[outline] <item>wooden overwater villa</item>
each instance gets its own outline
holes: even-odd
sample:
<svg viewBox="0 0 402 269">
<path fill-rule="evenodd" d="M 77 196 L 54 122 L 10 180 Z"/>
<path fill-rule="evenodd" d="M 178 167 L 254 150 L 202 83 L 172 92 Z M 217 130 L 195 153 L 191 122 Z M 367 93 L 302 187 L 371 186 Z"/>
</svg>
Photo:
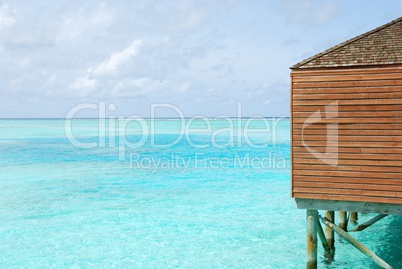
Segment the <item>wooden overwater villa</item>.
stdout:
<svg viewBox="0 0 402 269">
<path fill-rule="evenodd" d="M 307 268 L 317 268 L 317 237 L 321 241 L 326 255 L 334 255 L 334 231 L 370 258 L 382 268 L 392 268 L 389 264 L 366 247 L 351 236 L 347 228 L 348 220 L 356 220 L 358 212 L 377 213 L 375 217 L 357 227 L 354 231 L 362 230 L 389 214 L 402 215 L 402 17 L 389 23 L 349 40 L 301 62 L 291 67 L 292 163 L 292 183 L 291 192 L 298 208 L 307 210 Z M 320 215 L 317 210 L 324 210 L 325 214 Z"/>
</svg>

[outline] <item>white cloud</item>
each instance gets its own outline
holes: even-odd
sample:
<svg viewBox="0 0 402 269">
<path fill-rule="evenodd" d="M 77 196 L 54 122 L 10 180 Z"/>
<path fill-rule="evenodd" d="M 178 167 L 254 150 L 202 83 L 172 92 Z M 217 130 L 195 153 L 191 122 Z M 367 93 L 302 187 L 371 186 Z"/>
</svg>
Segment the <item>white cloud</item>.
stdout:
<svg viewBox="0 0 402 269">
<path fill-rule="evenodd" d="M 166 85 L 168 81 L 160 81 L 147 77 L 144 77 L 136 79 L 124 79 L 118 82 L 113 88 L 109 94 L 114 97 L 129 97 L 133 98 L 144 97 L 149 94 L 156 91 L 163 89 Z"/>
<path fill-rule="evenodd" d="M 77 10 L 73 11 L 62 17 L 58 25 L 57 24 L 58 29 L 56 38 L 61 41 L 67 39 L 86 38 L 87 35 L 91 36 L 95 35 L 102 34 L 102 29 L 106 28 L 114 23 L 114 18 L 113 9 L 101 3 L 100 5 L 92 9 L 88 10 L 81 8 Z"/>
<path fill-rule="evenodd" d="M 86 74 L 80 77 L 68 87 L 72 94 L 75 94 L 79 96 L 89 96 L 94 94 L 96 96 L 131 97 L 139 96 L 151 91 L 148 89 L 152 88 L 151 83 L 149 78 L 131 78 L 125 76 L 124 68 L 137 54 L 142 44 L 142 40 L 136 40 L 123 50 L 119 52 L 112 53 L 109 58 L 109 59 L 97 65 L 93 65 L 87 69 Z M 138 92 L 139 87 L 145 89 Z M 130 75 L 135 76 L 135 73 Z"/>
<path fill-rule="evenodd" d="M 108 60 L 95 67 L 91 67 L 88 71 L 92 77 L 107 77 L 114 76 L 118 73 L 119 69 L 126 63 L 130 62 L 134 56 L 136 56 L 142 44 L 142 40 L 136 40 L 130 44 L 127 48 L 120 52 L 113 53 Z"/>
<path fill-rule="evenodd" d="M 16 12 L 14 9 L 13 12 L 5 2 L 0 8 L 0 31 L 2 27 L 10 27 L 15 24 L 16 20 Z"/>
<path fill-rule="evenodd" d="M 28 2 L 23 5 L 17 2 L 0 5 L 0 54 L 2 58 L 0 70 L 4 75 L 3 84 L 5 91 L 22 95 L 51 96 L 55 98 L 66 97 L 109 97 L 144 96 L 159 92 L 178 91 L 186 94 L 193 85 L 191 77 L 192 70 L 184 75 L 180 71 L 190 68 L 191 62 L 195 59 L 206 56 L 208 51 L 215 49 L 213 40 L 207 33 L 201 36 L 197 33 L 202 27 L 207 18 L 218 11 L 217 4 L 208 4 L 184 0 L 175 2 L 145 2 L 141 4 L 126 3 L 122 4 L 105 4 L 94 2 L 74 2 L 57 5 L 51 2 L 41 8 Z"/>
<path fill-rule="evenodd" d="M 234 101 L 247 99 L 247 94 L 253 89 L 258 89 L 263 82 L 271 80 L 266 75 L 273 71 L 267 67 L 272 60 L 268 54 L 271 37 L 267 35 L 266 24 L 262 27 L 250 24 L 251 19 L 271 17 L 262 12 L 272 5 L 261 2 L 261 6 L 246 5 L 227 1 L 196 1 L 192 0 L 107 2 L 103 1 L 80 1 L 54 2 L 45 0 L 42 5 L 29 1 L 7 1 L 8 5 L 0 4 L 0 78 L 0 98 L 14 101 L 17 107 L 21 107 L 19 100 L 27 100 L 34 97 L 43 109 L 34 116 L 53 116 L 51 110 L 45 109 L 47 102 L 58 102 L 63 105 L 56 108 L 61 116 L 65 115 L 64 109 L 71 103 L 86 100 L 117 100 L 125 105 L 129 114 L 135 109 L 155 101 L 164 101 L 187 106 L 189 112 L 212 114 L 223 109 L 233 110 Z M 272 96 L 257 91 L 250 100 L 259 104 Z M 0 116 L 13 116 L 11 107 Z M 259 53 L 258 46 L 264 47 L 264 54 Z M 248 57 L 238 57 L 239 50 Z M 125 101 L 134 98 L 142 98 L 137 101 Z M 133 102 L 139 106 L 133 107 Z"/>
<path fill-rule="evenodd" d="M 87 96 L 95 92 L 96 80 L 88 78 L 88 74 L 84 76 L 79 78 L 67 88 L 71 90 L 72 90 L 73 95 L 75 95 L 83 97 Z"/>
<path fill-rule="evenodd" d="M 177 92 L 182 93 L 184 93 L 188 91 L 191 86 L 192 82 L 193 81 L 187 81 L 177 88 Z"/>
</svg>

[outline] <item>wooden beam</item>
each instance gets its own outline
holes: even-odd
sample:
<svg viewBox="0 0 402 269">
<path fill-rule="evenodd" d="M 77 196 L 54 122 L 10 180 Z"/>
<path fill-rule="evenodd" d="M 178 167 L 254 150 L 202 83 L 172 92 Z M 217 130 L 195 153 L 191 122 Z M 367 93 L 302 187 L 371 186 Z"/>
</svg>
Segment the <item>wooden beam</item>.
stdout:
<svg viewBox="0 0 402 269">
<path fill-rule="evenodd" d="M 317 219 L 318 212 L 315 210 L 307 210 L 306 225 L 306 238 L 307 254 L 306 269 L 317 269 L 317 231 L 318 217 Z"/>
<path fill-rule="evenodd" d="M 366 195 L 354 195 L 350 194 L 346 195 L 342 194 L 329 194 L 324 192 L 318 193 L 313 193 L 312 191 L 308 192 L 296 192 L 293 188 L 293 192 L 292 194 L 294 198 L 299 199 L 311 199 L 320 200 L 333 201 L 356 202 L 360 202 L 364 201 L 367 203 L 374 203 L 391 204 L 398 205 L 402 206 L 402 198 L 386 197 L 382 197 Z M 324 210 L 330 210 L 330 208 L 324 208 Z M 349 210 L 339 210 L 342 211 L 351 211 Z M 388 211 L 383 213 L 389 213 Z M 361 193 L 364 194 L 364 192 Z"/>
<path fill-rule="evenodd" d="M 379 214 L 366 222 L 360 225 L 351 232 L 354 232 L 361 231 L 365 229 L 378 221 L 387 216 L 389 215 L 387 214 Z"/>
<path fill-rule="evenodd" d="M 378 265 L 382 268 L 387 269 L 393 269 L 390 265 L 383 260 L 374 253 L 359 242 L 342 229 L 325 218 L 319 215 L 319 219 L 326 225 L 332 229 L 354 246 Z"/>
<path fill-rule="evenodd" d="M 332 252 L 331 248 L 330 248 L 328 243 L 321 225 L 319 220 L 317 217 L 317 232 L 319 236 L 321 242 L 324 249 L 324 254 L 326 257 L 330 256 Z"/>
<path fill-rule="evenodd" d="M 332 200 L 312 199 L 296 198 L 295 200 L 297 208 L 302 209 L 318 210 L 339 211 L 347 211 L 367 213 L 391 214 L 396 215 L 402 215 L 402 205 L 398 204 L 381 203 L 369 202 L 358 202 L 348 201 Z"/>
</svg>

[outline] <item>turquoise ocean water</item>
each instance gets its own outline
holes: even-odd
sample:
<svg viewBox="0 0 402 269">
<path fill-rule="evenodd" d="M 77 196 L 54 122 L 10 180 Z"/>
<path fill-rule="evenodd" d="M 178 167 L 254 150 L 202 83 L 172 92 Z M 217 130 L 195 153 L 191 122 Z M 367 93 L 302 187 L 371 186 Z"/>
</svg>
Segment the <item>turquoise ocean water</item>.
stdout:
<svg viewBox="0 0 402 269">
<path fill-rule="evenodd" d="M 303 268 L 305 260 L 305 211 L 296 209 L 290 196 L 289 145 L 289 120 L 282 120 L 267 127 L 262 121 L 233 120 L 233 126 L 225 119 L 212 121 L 209 130 L 205 121 L 184 122 L 164 119 L 154 121 L 132 122 L 125 125 L 95 120 L 0 120 L 0 268 Z M 353 235 L 396 268 L 402 268 L 402 250 L 401 217 L 388 217 L 366 231 Z M 338 239 L 335 260 L 331 265 L 325 263 L 321 246 L 319 246 L 319 268 L 378 268 L 362 254 L 346 243 Z M 244 137 L 245 129 L 255 130 Z M 362 215 L 361 220 L 367 220 L 372 215 Z M 183 123 L 189 127 L 183 130 Z"/>
</svg>

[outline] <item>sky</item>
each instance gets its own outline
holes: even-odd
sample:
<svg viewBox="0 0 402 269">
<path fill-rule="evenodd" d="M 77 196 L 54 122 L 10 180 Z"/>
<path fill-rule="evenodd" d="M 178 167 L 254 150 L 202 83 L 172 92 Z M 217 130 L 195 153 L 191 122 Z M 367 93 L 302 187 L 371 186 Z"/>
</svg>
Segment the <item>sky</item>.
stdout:
<svg viewBox="0 0 402 269">
<path fill-rule="evenodd" d="M 14 0 L 0 2 L 0 118 L 62 118 L 81 104 L 82 109 L 76 109 L 75 117 L 99 117 L 102 106 L 106 107 L 106 116 L 142 116 L 175 117 L 182 113 L 185 117 L 199 116 L 246 116 L 289 116 L 289 67 L 296 63 L 357 35 L 361 34 L 402 16 L 402 0 L 349 1 L 345 0 L 253 0 L 245 1 L 225 0 L 93 1 Z M 88 104 L 95 104 L 95 108 L 87 109 Z"/>
</svg>

